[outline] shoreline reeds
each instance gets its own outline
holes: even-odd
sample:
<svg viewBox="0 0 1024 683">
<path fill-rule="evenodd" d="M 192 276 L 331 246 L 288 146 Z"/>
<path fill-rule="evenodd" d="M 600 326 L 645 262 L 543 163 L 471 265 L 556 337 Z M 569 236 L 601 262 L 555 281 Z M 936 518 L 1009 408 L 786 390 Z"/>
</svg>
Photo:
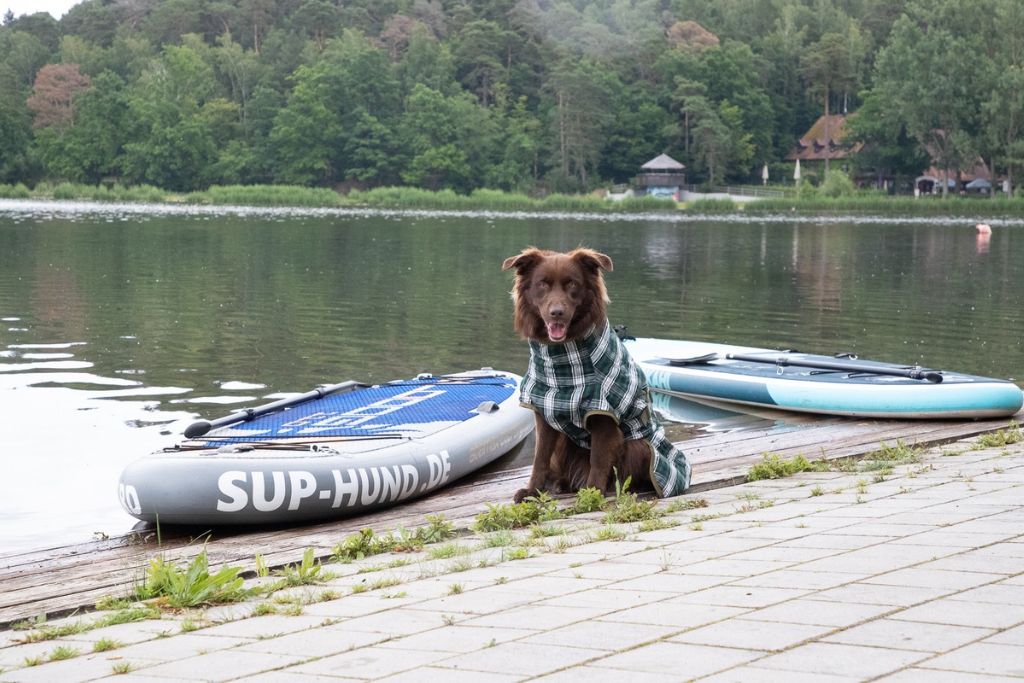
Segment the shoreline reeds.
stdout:
<svg viewBox="0 0 1024 683">
<path fill-rule="evenodd" d="M 467 195 L 459 194 L 449 189 L 434 191 L 408 187 L 385 187 L 353 191 L 343 195 L 331 189 L 284 185 L 244 185 L 212 186 L 204 190 L 181 194 L 150 186 L 97 185 L 63 182 L 59 183 L 40 183 L 30 189 L 25 183 L 0 184 L 0 198 L 81 201 L 112 203 L 159 203 L 230 206 L 326 208 L 357 208 L 462 211 L 600 213 L 639 214 L 653 212 L 674 212 L 708 215 L 744 214 L 752 216 L 774 214 L 819 215 L 847 214 L 851 215 L 1015 217 L 1024 216 L 1024 198 L 924 197 L 889 196 L 873 191 L 860 191 L 856 194 L 832 197 L 811 193 L 744 201 L 725 198 L 699 199 L 678 205 L 674 200 L 644 196 L 612 201 L 595 194 L 578 195 L 558 194 L 536 197 L 498 190 L 478 189 Z"/>
</svg>

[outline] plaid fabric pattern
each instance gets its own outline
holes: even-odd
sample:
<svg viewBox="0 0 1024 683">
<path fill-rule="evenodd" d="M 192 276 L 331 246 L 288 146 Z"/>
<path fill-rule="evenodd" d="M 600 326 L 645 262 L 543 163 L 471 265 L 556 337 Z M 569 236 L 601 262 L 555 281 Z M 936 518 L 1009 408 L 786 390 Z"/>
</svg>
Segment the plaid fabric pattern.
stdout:
<svg viewBox="0 0 1024 683">
<path fill-rule="evenodd" d="M 614 418 L 622 429 L 626 440 L 646 440 L 652 449 L 651 478 L 660 497 L 680 495 L 689 486 L 690 466 L 684 454 L 669 441 L 652 414 L 646 380 L 639 366 L 635 364 L 606 320 L 581 340 L 547 345 L 530 340 L 530 364 L 521 384 L 520 398 L 523 405 L 540 413 L 550 425 L 584 448 L 590 448 L 590 436 L 585 421 L 592 414 L 605 414 Z"/>
</svg>

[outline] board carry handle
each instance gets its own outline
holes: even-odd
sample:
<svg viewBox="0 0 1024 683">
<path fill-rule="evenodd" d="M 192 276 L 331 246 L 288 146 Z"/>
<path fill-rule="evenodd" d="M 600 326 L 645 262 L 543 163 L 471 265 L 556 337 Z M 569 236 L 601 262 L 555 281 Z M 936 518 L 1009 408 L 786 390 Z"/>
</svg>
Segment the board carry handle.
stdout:
<svg viewBox="0 0 1024 683">
<path fill-rule="evenodd" d="M 368 387 L 369 385 L 355 381 L 346 381 L 341 383 L 315 389 L 300 395 L 287 398 L 253 408 L 245 409 L 236 413 L 209 421 L 201 420 L 193 423 L 184 430 L 184 436 L 189 439 L 201 437 L 213 429 L 241 422 L 245 422 L 269 413 L 332 394 L 342 393 Z"/>
<path fill-rule="evenodd" d="M 819 361 L 789 358 L 784 356 L 769 357 L 747 354 L 726 354 L 711 353 L 690 358 L 666 359 L 671 365 L 680 366 L 709 363 L 716 360 L 735 360 L 776 365 L 780 367 L 790 366 L 871 374 L 897 376 L 937 383 L 941 383 L 943 379 L 943 372 L 914 366 L 909 368 L 889 368 L 848 361 Z"/>
</svg>

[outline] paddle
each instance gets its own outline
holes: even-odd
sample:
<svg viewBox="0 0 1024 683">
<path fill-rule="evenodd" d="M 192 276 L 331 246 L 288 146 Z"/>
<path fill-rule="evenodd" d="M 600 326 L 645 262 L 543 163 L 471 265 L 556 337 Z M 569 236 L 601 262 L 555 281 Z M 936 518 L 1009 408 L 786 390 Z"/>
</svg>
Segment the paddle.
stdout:
<svg viewBox="0 0 1024 683">
<path fill-rule="evenodd" d="M 336 393 L 350 391 L 370 386 L 353 380 L 312 390 L 300 395 L 283 399 L 258 407 L 245 409 L 237 413 L 210 421 L 200 420 L 188 426 L 184 432 L 184 436 L 189 439 L 200 437 L 213 429 L 241 422 L 249 421 L 257 417 L 288 407 Z"/>
<path fill-rule="evenodd" d="M 944 381 L 941 371 L 930 370 L 916 366 L 908 368 L 884 367 L 848 361 L 820 361 L 788 358 L 782 355 L 771 358 L 748 354 L 726 354 L 710 353 L 702 356 L 678 359 L 667 359 L 671 365 L 681 365 L 704 364 L 717 360 L 734 360 L 759 363 L 774 364 L 782 367 L 791 366 L 840 371 L 898 376 L 938 383 Z"/>
</svg>

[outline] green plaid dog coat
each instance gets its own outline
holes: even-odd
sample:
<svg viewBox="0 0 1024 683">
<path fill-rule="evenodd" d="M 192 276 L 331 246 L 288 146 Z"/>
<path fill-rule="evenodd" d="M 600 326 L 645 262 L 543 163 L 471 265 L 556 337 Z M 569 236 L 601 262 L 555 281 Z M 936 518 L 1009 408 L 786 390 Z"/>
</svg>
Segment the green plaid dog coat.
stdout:
<svg viewBox="0 0 1024 683">
<path fill-rule="evenodd" d="M 592 414 L 607 414 L 617 421 L 627 441 L 641 439 L 647 441 L 652 450 L 651 478 L 659 497 L 681 495 L 689 485 L 691 468 L 684 454 L 669 441 L 652 414 L 646 379 L 606 320 L 580 340 L 548 345 L 530 340 L 530 364 L 521 384 L 520 397 L 522 405 L 540 413 L 551 426 L 567 436 L 580 447 L 590 449 L 590 437 L 585 420 Z"/>
</svg>

